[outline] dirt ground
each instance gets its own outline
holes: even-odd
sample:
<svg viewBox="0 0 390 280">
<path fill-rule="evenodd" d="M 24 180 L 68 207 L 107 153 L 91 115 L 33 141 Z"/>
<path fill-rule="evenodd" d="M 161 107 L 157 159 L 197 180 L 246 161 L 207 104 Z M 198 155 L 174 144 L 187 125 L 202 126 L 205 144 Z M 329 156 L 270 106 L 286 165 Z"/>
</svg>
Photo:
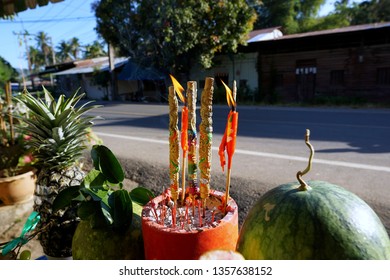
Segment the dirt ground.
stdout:
<svg viewBox="0 0 390 280">
<path fill-rule="evenodd" d="M 126 160 L 120 160 L 125 173 L 125 188 L 130 189 L 138 185 L 149 188 L 157 195 L 164 191 L 169 185 L 169 176 L 167 171 L 163 167 L 145 162 Z M 233 177 L 230 184 L 235 187 L 231 189 L 230 195 L 237 203 L 239 210 L 239 224 L 241 226 L 250 208 L 258 199 L 258 198 L 272 187 L 264 185 L 260 182 L 247 180 L 242 178 Z M 32 201 L 31 203 L 31 211 L 26 211 L 22 214 L 16 215 L 13 221 L 7 225 L 0 224 L 0 243 L 11 240 L 20 234 L 25 221 L 32 210 Z M 390 235 L 390 205 L 378 205 L 373 202 L 366 202 L 371 206 L 381 219 L 385 226 Z M 38 258 L 44 255 L 38 240 L 34 239 L 24 246 L 23 249 L 29 249 L 32 253 L 32 259 Z M 220 174 L 212 174 L 213 186 L 222 186 L 219 188 L 214 188 L 220 191 L 224 191 L 225 181 L 225 177 Z M 256 189 L 256 192 L 250 192 L 251 189 Z M 254 186 L 257 188 L 247 187 L 249 186 Z M 1 212 L 1 204 L 0 209 Z"/>
</svg>

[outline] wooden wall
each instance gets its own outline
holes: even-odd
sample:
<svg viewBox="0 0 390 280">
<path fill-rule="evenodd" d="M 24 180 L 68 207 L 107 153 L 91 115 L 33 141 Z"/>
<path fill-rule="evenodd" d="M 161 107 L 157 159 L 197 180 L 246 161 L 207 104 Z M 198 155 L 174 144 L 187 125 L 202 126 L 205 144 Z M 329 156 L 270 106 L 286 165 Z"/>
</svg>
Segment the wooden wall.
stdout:
<svg viewBox="0 0 390 280">
<path fill-rule="evenodd" d="M 296 52 L 289 52 L 269 54 L 259 54 L 258 60 L 261 94 L 266 97 L 276 93 L 280 99 L 287 101 L 306 99 L 310 99 L 316 96 L 337 96 L 362 97 L 366 99 L 375 101 L 380 100 L 390 101 L 390 81 L 386 82 L 386 75 L 383 71 L 390 73 L 390 44 L 381 44 L 383 45 L 352 47 Z M 309 82 L 314 79 L 314 96 L 300 96 L 298 87 L 300 78 L 299 69 L 309 72 L 305 75 L 311 75 Z M 308 66 L 302 67 L 299 66 L 300 63 Z M 382 80 L 377 76 L 382 74 Z"/>
</svg>

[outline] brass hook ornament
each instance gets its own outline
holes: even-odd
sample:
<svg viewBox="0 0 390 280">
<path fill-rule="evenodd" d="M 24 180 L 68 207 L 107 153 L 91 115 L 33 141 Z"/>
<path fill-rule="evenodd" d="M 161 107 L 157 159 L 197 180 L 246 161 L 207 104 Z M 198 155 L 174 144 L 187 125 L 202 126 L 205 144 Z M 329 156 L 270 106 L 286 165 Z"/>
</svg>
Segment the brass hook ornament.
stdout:
<svg viewBox="0 0 390 280">
<path fill-rule="evenodd" d="M 310 150 L 310 154 L 308 164 L 305 170 L 301 171 L 298 171 L 296 176 L 300 184 L 299 189 L 300 190 L 305 191 L 310 189 L 310 187 L 302 178 L 302 176 L 306 174 L 311 170 L 313 157 L 314 155 L 314 149 L 310 142 L 309 143 L 310 134 L 310 130 L 306 128 L 305 142 L 307 146 L 308 146 Z"/>
</svg>

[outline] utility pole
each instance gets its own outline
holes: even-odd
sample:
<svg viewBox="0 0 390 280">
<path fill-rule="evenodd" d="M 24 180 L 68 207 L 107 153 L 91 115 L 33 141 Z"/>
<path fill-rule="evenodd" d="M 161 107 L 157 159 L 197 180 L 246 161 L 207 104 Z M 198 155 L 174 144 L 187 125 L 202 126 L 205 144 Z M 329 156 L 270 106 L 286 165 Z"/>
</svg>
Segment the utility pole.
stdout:
<svg viewBox="0 0 390 280">
<path fill-rule="evenodd" d="M 53 44 L 52 37 L 49 37 L 50 41 L 51 48 L 52 58 L 52 62 L 54 66 L 56 64 L 56 60 L 55 55 Z M 51 85 L 54 86 L 53 77 L 53 76 L 51 73 L 50 76 Z"/>
<path fill-rule="evenodd" d="M 17 33 L 13 32 L 13 34 L 18 36 L 22 35 L 24 40 L 24 43 L 26 48 L 26 52 L 28 65 L 28 69 L 31 81 L 32 88 L 34 88 L 34 79 L 32 75 L 32 68 L 30 55 L 28 43 L 27 38 L 27 36 L 31 36 L 25 29 L 24 33 Z M 25 81 L 24 83 L 24 88 L 26 88 Z M 22 70 L 23 72 L 23 69 Z"/>
</svg>

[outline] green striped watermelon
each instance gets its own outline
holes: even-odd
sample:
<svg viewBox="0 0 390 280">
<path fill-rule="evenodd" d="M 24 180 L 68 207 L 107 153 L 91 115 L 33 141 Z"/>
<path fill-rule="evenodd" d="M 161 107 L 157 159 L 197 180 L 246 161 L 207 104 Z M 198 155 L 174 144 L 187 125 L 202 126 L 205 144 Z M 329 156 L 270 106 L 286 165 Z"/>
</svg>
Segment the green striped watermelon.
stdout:
<svg viewBox="0 0 390 280">
<path fill-rule="evenodd" d="M 381 221 L 374 211 L 359 197 L 343 188 L 323 181 L 310 181 L 308 190 L 299 190 L 299 184 L 293 183 L 281 185 L 267 192 L 257 201 L 249 212 L 242 226 L 237 244 L 237 251 L 241 253 L 245 259 L 390 259 L 390 239 Z"/>
</svg>

